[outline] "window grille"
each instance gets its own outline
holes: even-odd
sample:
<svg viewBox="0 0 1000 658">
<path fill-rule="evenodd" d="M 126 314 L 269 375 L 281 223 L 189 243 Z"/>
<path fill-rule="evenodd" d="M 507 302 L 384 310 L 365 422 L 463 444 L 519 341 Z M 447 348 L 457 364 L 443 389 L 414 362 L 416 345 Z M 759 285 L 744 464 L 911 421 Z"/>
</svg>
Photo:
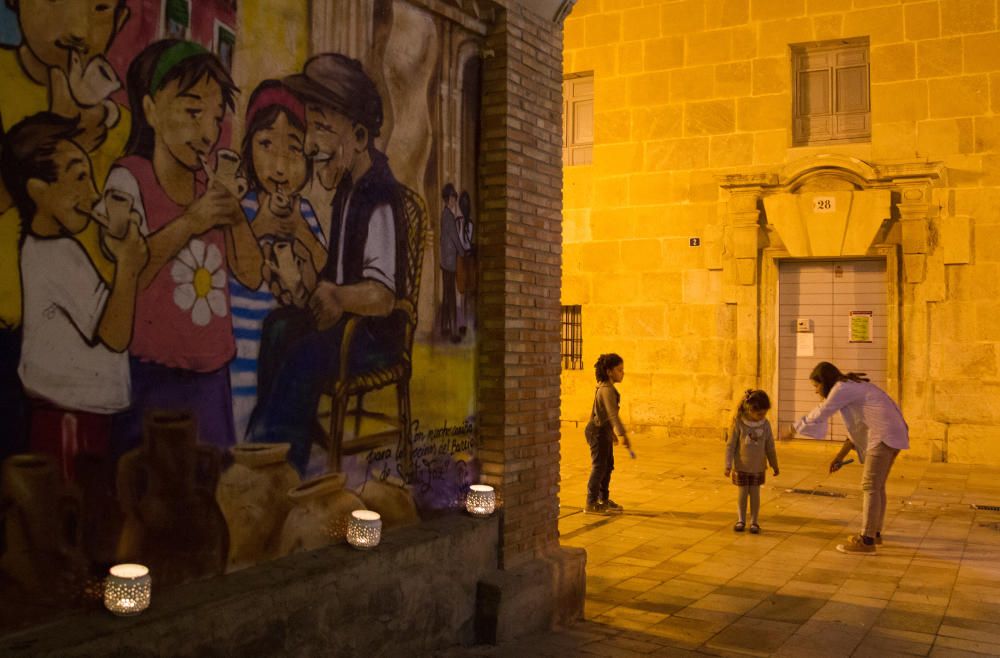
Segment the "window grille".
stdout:
<svg viewBox="0 0 1000 658">
<path fill-rule="evenodd" d="M 563 305 L 561 309 L 561 324 L 562 332 L 561 353 L 563 369 L 572 370 L 583 370 L 582 333 L 582 307 L 578 305 Z"/>
</svg>

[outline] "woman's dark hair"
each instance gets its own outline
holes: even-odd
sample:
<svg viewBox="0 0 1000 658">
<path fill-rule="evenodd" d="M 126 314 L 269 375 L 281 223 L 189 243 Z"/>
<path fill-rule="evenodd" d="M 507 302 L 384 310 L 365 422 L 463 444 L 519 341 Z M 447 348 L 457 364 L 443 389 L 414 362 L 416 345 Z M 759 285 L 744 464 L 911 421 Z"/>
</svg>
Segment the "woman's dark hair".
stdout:
<svg viewBox="0 0 1000 658">
<path fill-rule="evenodd" d="M 768 411 L 771 407 L 771 403 L 769 397 L 765 391 L 758 389 L 747 389 L 744 393 L 738 408 L 738 415 L 741 416 L 748 411 Z"/>
<path fill-rule="evenodd" d="M 221 89 L 224 108 L 234 109 L 234 97 L 239 91 L 228 71 L 215 55 L 207 51 L 183 58 L 157 79 L 158 89 L 150 88 L 161 58 L 167 50 L 184 42 L 176 39 L 167 39 L 151 43 L 133 59 L 127 71 L 126 82 L 131 113 L 131 130 L 125 149 L 125 155 L 138 155 L 148 159 L 152 158 L 155 141 L 154 131 L 146 119 L 143 107 L 143 97 L 152 96 L 167 83 L 178 79 L 179 91 L 185 92 L 206 77 L 218 83 Z"/>
<path fill-rule="evenodd" d="M 835 384 L 842 381 L 865 382 L 871 381 L 866 377 L 866 373 L 857 373 L 853 372 L 843 373 L 836 366 L 831 363 L 823 361 L 817 364 L 810 374 L 809 379 L 821 385 L 821 393 L 824 398 L 828 397 L 831 390 Z"/>
<path fill-rule="evenodd" d="M 291 126 L 305 134 L 306 127 L 295 113 L 282 105 L 272 104 L 261 109 L 254 114 L 249 124 L 244 127 L 244 134 L 241 146 L 241 155 L 244 171 L 251 189 L 258 190 L 262 187 L 253 162 L 253 139 L 256 133 L 272 126 L 280 114 L 284 114 Z M 264 92 L 270 89 L 286 87 L 280 80 L 269 79 L 261 82 L 250 96 L 247 107 L 252 108 L 257 97 Z M 312 159 L 303 155 L 306 165 L 304 184 L 312 179 Z"/>
<path fill-rule="evenodd" d="M 601 383 L 609 381 L 610 377 L 610 371 L 619 365 L 623 363 L 622 357 L 615 353 L 601 354 L 595 364 L 595 374 L 597 382 Z"/>
</svg>

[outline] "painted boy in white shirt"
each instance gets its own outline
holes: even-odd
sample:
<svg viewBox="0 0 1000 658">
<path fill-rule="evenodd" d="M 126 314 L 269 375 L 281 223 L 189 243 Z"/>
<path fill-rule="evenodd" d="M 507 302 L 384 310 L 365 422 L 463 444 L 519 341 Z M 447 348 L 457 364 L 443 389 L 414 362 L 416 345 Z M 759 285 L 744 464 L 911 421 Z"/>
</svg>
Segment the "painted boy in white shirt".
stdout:
<svg viewBox="0 0 1000 658">
<path fill-rule="evenodd" d="M 131 338 L 137 278 L 149 258 L 145 242 L 134 223 L 121 239 L 105 238 L 105 248 L 117 265 L 111 286 L 105 284 L 85 251 L 74 238 L 89 226 L 94 208 L 99 200 L 88 155 L 75 140 L 81 133 L 77 122 L 44 111 L 25 119 L 7 131 L 0 159 L 0 172 L 17 208 L 26 235 L 21 250 L 20 265 L 23 294 L 23 340 L 18 372 L 32 405 L 29 444 L 32 450 L 52 453 L 61 461 L 64 475 L 72 476 L 72 457 L 79 451 L 102 452 L 107 446 L 111 414 L 129 407 L 130 399 L 127 349 Z"/>
</svg>

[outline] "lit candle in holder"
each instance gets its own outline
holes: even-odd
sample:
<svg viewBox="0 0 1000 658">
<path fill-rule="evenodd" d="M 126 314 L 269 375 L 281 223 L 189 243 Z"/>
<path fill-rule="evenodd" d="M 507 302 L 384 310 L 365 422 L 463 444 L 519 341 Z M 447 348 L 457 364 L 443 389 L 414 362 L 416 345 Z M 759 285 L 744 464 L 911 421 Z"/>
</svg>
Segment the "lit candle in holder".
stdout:
<svg viewBox="0 0 1000 658">
<path fill-rule="evenodd" d="M 105 581 L 104 594 L 104 603 L 106 608 L 114 614 L 122 616 L 129 616 L 138 614 L 149 606 L 151 595 L 151 580 L 148 567 L 137 564 L 121 564 L 111 567 Z"/>
<path fill-rule="evenodd" d="M 358 549 L 368 549 L 373 548 L 379 544 L 381 535 L 382 522 L 379 513 L 368 510 L 354 510 L 349 520 L 346 537 L 349 544 Z"/>
<path fill-rule="evenodd" d="M 494 488 L 492 486 L 478 484 L 480 485 L 471 485 L 466 501 L 466 508 L 469 513 L 478 517 L 489 517 L 495 511 L 496 499 Z"/>
</svg>

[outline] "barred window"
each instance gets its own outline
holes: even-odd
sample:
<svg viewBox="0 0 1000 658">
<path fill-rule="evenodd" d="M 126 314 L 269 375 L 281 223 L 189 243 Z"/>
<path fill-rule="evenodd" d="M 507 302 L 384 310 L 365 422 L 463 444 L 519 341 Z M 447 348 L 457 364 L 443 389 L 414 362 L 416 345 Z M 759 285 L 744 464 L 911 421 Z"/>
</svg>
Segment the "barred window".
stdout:
<svg viewBox="0 0 1000 658">
<path fill-rule="evenodd" d="M 561 347 L 562 367 L 569 370 L 583 370 L 582 337 L 582 313 L 580 305 L 563 305 L 561 309 L 561 317 L 562 339 Z"/>
</svg>

